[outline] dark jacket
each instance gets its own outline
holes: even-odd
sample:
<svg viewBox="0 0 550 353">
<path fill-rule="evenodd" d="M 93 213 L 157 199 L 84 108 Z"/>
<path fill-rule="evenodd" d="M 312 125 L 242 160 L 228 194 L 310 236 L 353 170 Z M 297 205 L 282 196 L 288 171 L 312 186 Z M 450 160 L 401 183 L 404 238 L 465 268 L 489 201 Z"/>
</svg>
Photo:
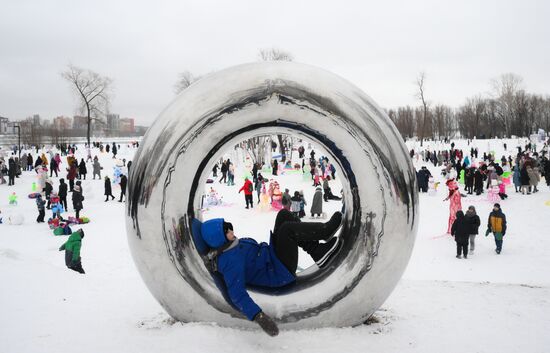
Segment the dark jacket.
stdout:
<svg viewBox="0 0 550 353">
<path fill-rule="evenodd" d="M 104 195 L 112 195 L 112 191 L 111 182 L 109 178 L 105 178 L 104 191 Z"/>
<path fill-rule="evenodd" d="M 455 237 L 455 241 L 458 243 L 467 243 L 469 239 L 470 231 L 471 228 L 462 211 L 457 211 L 457 217 L 452 226 L 451 230 L 451 234 Z"/>
<path fill-rule="evenodd" d="M 478 234 L 478 230 L 480 225 L 480 219 L 478 215 L 476 214 L 471 214 L 468 212 L 466 212 L 465 218 L 469 225 L 470 226 L 470 230 L 469 234 Z"/>
<path fill-rule="evenodd" d="M 245 238 L 236 240 L 237 244 L 217 256 L 217 271 L 222 275 L 226 285 L 229 298 L 236 308 L 242 312 L 250 321 L 262 310 L 249 296 L 245 285 L 249 285 L 272 288 L 282 287 L 295 281 L 295 276 L 289 272 L 276 256 L 274 249 L 271 245 L 263 242 L 258 244 L 254 239 Z M 223 219 L 218 218 L 209 220 L 203 223 L 201 227 L 202 237 L 209 246 L 219 247 L 227 243 L 223 229 Z"/>
<path fill-rule="evenodd" d="M 43 211 L 45 210 L 45 206 L 46 202 L 41 198 L 43 197 L 37 197 L 36 200 L 37 207 L 39 211 Z"/>
<path fill-rule="evenodd" d="M 86 163 L 82 160 L 79 165 L 79 174 L 86 175 L 84 174 L 88 174 L 87 173 Z"/>
<path fill-rule="evenodd" d="M 122 175 L 120 179 L 120 186 L 123 193 L 125 192 L 127 184 L 127 177 L 124 175 Z"/>
<path fill-rule="evenodd" d="M 75 210 L 79 210 L 83 209 L 83 203 L 82 205 L 83 198 L 80 187 L 76 186 L 75 187 L 73 191 L 72 196 L 73 207 Z"/>
<path fill-rule="evenodd" d="M 317 187 L 314 195 L 311 207 L 310 213 L 313 214 L 322 214 L 323 210 L 323 195 L 322 191 L 320 187 Z"/>
<path fill-rule="evenodd" d="M 50 182 L 46 182 L 45 185 L 44 190 L 46 199 L 49 199 L 52 191 L 53 191 L 53 188 Z"/>
<path fill-rule="evenodd" d="M 60 198 L 65 198 L 67 195 L 68 186 L 67 185 L 65 182 L 60 182 L 58 193 L 58 194 Z"/>
</svg>

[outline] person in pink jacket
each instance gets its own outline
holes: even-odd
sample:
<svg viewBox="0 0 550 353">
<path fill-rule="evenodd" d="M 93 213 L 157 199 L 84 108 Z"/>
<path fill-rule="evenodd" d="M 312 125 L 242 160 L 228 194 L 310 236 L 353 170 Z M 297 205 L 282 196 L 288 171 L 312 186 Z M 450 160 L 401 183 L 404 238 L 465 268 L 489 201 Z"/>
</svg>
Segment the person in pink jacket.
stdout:
<svg viewBox="0 0 550 353">
<path fill-rule="evenodd" d="M 462 211 L 461 199 L 461 195 L 459 190 L 458 185 L 455 179 L 450 179 L 446 182 L 447 188 L 448 186 L 449 193 L 448 197 L 443 200 L 445 201 L 450 200 L 450 211 L 448 223 L 448 228 L 447 233 L 451 235 L 451 229 L 453 224 L 456 219 L 456 215 L 457 211 Z"/>
</svg>

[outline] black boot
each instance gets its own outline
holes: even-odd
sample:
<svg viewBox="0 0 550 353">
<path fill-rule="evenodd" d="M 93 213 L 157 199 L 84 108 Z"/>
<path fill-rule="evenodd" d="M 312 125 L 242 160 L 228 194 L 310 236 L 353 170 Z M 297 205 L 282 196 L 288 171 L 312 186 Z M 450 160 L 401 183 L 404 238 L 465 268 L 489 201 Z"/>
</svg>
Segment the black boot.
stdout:
<svg viewBox="0 0 550 353">
<path fill-rule="evenodd" d="M 335 212 L 329 221 L 325 223 L 317 222 L 292 222 L 292 226 L 291 224 L 288 229 L 294 233 L 298 242 L 307 241 L 323 240 L 327 241 L 333 237 L 339 227 L 342 220 L 342 214 L 339 212 Z"/>
<path fill-rule="evenodd" d="M 342 242 L 339 237 L 334 237 L 325 243 L 319 243 L 314 241 L 315 245 L 310 245 L 307 250 L 303 247 L 308 253 L 316 263 L 319 268 L 322 268 L 327 265 L 337 252 Z"/>
</svg>

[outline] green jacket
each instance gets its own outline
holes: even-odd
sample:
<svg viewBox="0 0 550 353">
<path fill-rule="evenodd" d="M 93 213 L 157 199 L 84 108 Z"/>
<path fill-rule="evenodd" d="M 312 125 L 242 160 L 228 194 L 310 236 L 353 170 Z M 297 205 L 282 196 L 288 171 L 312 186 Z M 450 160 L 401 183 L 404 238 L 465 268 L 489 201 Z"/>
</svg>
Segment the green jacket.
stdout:
<svg viewBox="0 0 550 353">
<path fill-rule="evenodd" d="M 70 251 L 72 254 L 72 261 L 75 262 L 79 260 L 80 259 L 81 239 L 81 234 L 78 230 L 77 232 L 73 232 L 69 237 L 67 241 L 59 248 L 60 251 L 64 250 L 68 252 Z"/>
</svg>

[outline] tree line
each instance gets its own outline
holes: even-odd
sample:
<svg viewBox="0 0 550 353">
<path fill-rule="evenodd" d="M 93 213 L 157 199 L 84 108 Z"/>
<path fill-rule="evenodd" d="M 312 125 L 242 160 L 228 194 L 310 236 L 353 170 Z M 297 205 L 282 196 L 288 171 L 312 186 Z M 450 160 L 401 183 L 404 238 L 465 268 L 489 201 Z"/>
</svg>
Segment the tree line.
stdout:
<svg viewBox="0 0 550 353">
<path fill-rule="evenodd" d="M 550 96 L 527 92 L 523 87 L 523 80 L 519 75 L 508 73 L 491 80 L 491 91 L 485 95 L 480 94 L 467 98 L 463 104 L 456 108 L 443 104 L 431 105 L 427 99 L 426 88 L 426 75 L 422 72 L 416 82 L 418 92 L 419 106 L 403 106 L 387 110 L 388 115 L 394 123 L 404 139 L 416 137 L 421 140 L 428 139 L 442 139 L 460 136 L 464 138 L 485 138 L 519 136 L 527 136 L 541 129 L 550 132 Z"/>
</svg>

